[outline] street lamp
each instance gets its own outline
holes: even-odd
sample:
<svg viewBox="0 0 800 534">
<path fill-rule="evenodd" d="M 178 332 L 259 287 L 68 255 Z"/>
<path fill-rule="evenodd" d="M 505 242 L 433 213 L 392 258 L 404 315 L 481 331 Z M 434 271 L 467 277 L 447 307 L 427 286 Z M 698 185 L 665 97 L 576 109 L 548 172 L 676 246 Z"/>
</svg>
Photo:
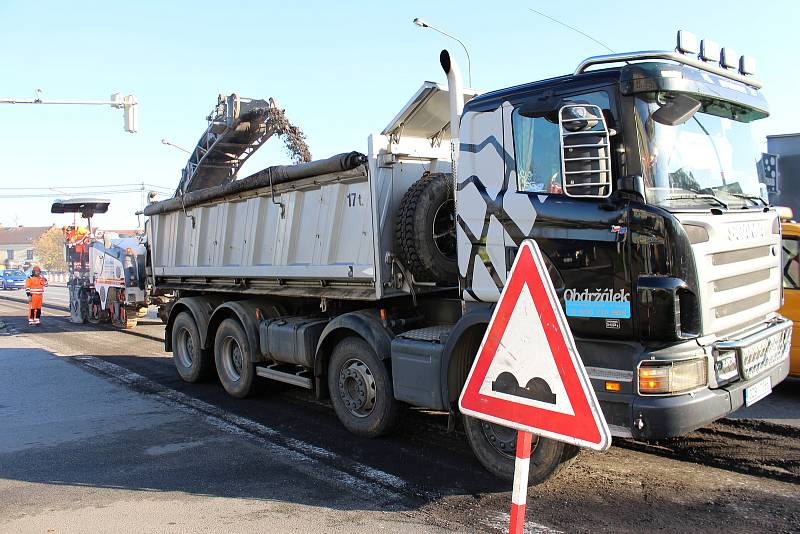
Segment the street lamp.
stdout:
<svg viewBox="0 0 800 534">
<path fill-rule="evenodd" d="M 161 143 L 168 146 L 171 146 L 188 154 L 190 151 L 184 148 L 173 143 L 167 139 L 162 137 L 161 142 Z"/>
<path fill-rule="evenodd" d="M 456 41 L 461 45 L 465 52 L 467 58 L 468 68 L 468 74 L 469 84 L 472 88 L 471 71 L 471 60 L 467 48 L 463 42 L 459 39 L 452 35 L 442 30 L 431 25 L 424 20 L 420 18 L 415 18 L 412 22 L 416 25 L 423 28 L 429 28 L 450 38 Z"/>
</svg>

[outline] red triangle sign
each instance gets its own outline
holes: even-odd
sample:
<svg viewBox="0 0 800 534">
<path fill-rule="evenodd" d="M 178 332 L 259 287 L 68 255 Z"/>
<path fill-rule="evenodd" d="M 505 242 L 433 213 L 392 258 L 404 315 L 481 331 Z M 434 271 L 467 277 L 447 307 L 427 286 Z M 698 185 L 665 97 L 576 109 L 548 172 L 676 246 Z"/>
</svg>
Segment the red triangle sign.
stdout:
<svg viewBox="0 0 800 534">
<path fill-rule="evenodd" d="M 459 404 L 462 413 L 505 426 L 595 450 L 605 450 L 610 446 L 611 436 L 588 376 L 578 353 L 564 314 L 535 241 L 525 240 L 520 248 L 460 397 Z"/>
</svg>

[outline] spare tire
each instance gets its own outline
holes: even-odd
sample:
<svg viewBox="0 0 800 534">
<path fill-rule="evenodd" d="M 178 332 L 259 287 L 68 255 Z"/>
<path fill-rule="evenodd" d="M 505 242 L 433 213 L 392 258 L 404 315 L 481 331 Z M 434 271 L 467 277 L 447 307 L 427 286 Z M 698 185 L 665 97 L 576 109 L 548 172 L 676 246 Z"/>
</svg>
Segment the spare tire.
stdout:
<svg viewBox="0 0 800 534">
<path fill-rule="evenodd" d="M 426 174 L 411 186 L 402 198 L 396 217 L 395 228 L 396 251 L 400 260 L 418 282 L 435 282 L 447 285 L 456 285 L 458 276 L 455 222 L 455 207 L 452 176 L 447 174 Z"/>
</svg>

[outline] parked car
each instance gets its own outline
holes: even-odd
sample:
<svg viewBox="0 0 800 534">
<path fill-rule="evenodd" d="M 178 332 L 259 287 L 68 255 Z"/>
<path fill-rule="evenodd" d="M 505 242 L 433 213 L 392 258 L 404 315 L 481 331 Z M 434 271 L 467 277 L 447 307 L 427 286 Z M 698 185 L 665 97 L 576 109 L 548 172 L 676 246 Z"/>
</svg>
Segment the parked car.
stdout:
<svg viewBox="0 0 800 534">
<path fill-rule="evenodd" d="M 29 278 L 32 274 L 32 267 L 25 270 L 24 275 Z M 48 271 L 43 269 L 40 269 L 40 275 L 46 278 L 48 275 Z"/>
<path fill-rule="evenodd" d="M 800 377 L 800 332 L 797 327 L 800 322 L 800 223 L 794 222 L 791 209 L 783 208 L 779 211 L 782 221 L 781 225 L 782 231 L 782 263 L 784 298 L 783 306 L 779 309 L 779 313 L 792 320 L 794 324 L 790 357 L 790 376 Z"/>
<path fill-rule="evenodd" d="M 24 288 L 26 276 L 24 272 L 18 269 L 7 269 L 3 271 L 2 280 L 2 290 L 15 290 Z"/>
</svg>

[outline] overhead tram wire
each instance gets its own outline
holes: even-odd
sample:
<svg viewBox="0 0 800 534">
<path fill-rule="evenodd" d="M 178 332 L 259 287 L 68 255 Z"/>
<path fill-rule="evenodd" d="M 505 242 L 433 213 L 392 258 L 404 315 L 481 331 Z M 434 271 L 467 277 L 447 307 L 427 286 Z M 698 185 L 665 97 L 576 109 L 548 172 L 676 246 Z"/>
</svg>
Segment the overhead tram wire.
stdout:
<svg viewBox="0 0 800 534">
<path fill-rule="evenodd" d="M 70 198 L 89 197 L 100 194 L 112 196 L 122 194 L 129 194 L 133 193 L 142 194 L 142 188 L 138 188 L 136 189 L 106 190 L 107 191 L 85 191 L 66 194 L 62 192 L 24 194 L 25 193 L 7 194 L 0 194 L 0 199 L 7 199 L 42 198 L 60 198 L 65 197 Z"/>
<path fill-rule="evenodd" d="M 572 26 L 550 16 L 542 12 L 532 8 L 527 8 L 531 11 L 556 23 L 576 32 L 585 37 L 600 45 L 606 49 L 613 54 L 615 51 L 607 45 L 599 40 L 584 32 Z"/>
<path fill-rule="evenodd" d="M 18 187 L 0 187 L 0 190 L 42 190 L 65 189 L 73 189 L 88 190 L 114 188 L 127 187 L 141 187 L 143 186 L 156 189 L 162 189 L 172 191 L 174 188 L 159 185 L 140 182 L 134 183 L 111 184 L 97 185 L 67 186 L 58 185 L 54 186 L 40 186 Z"/>
</svg>

